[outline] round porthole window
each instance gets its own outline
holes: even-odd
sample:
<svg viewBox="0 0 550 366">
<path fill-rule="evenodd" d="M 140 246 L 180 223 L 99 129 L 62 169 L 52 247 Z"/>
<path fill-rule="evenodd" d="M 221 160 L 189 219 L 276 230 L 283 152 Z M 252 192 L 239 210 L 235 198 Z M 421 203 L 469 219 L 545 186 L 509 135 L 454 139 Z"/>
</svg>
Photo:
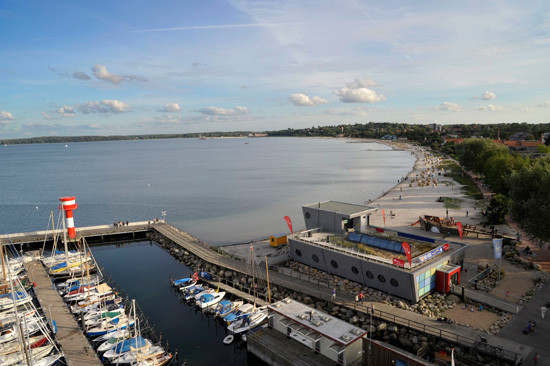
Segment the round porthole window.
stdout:
<svg viewBox="0 0 550 366">
<path fill-rule="evenodd" d="M 311 216 L 309 212 L 306 212 L 305 215 L 306 219 L 309 219 Z"/>
<path fill-rule="evenodd" d="M 390 280 L 391 285 L 395 287 L 399 287 L 397 286 L 399 285 L 397 280 L 393 278 Z"/>
<path fill-rule="evenodd" d="M 378 275 L 378 279 L 381 283 L 385 283 L 386 281 L 385 277 L 382 275 Z"/>
<path fill-rule="evenodd" d="M 319 257 L 317 255 L 313 254 L 312 257 L 313 261 L 317 263 L 319 262 Z"/>
<path fill-rule="evenodd" d="M 369 279 L 373 279 L 374 276 L 372 272 L 370 271 L 366 271 L 366 275 Z"/>
<path fill-rule="evenodd" d="M 352 266 L 351 269 L 354 274 L 358 274 L 359 270 L 356 268 L 358 267 Z"/>
<path fill-rule="evenodd" d="M 296 249 L 295 252 L 298 257 L 301 257 L 302 255 L 301 251 L 298 249 Z"/>
<path fill-rule="evenodd" d="M 331 266 L 334 268 L 338 268 L 338 264 L 335 260 L 331 260 Z"/>
</svg>

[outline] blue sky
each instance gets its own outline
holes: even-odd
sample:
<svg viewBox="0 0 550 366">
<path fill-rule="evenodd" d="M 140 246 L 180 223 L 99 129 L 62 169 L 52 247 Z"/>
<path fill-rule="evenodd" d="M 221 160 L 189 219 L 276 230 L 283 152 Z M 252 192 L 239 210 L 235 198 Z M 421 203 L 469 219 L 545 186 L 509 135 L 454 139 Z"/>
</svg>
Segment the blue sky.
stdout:
<svg viewBox="0 0 550 366">
<path fill-rule="evenodd" d="M 382 121 L 417 123 L 443 123 L 550 122 L 550 6 L 548 2 L 486 1 L 443 2 L 439 1 L 234 1 L 22 1 L 2 0 L 0 9 L 0 136 L 7 138 L 54 135 L 176 133 L 245 130 L 260 131 L 331 124 Z"/>
</svg>

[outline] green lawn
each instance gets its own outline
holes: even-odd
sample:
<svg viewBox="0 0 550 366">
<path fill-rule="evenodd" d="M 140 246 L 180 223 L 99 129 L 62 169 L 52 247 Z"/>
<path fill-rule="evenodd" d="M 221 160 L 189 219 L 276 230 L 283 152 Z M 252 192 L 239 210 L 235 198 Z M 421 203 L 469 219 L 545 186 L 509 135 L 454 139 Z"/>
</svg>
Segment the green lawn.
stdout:
<svg viewBox="0 0 550 366">
<path fill-rule="evenodd" d="M 446 170 L 446 172 L 444 175 L 454 180 L 458 183 L 463 186 L 462 188 L 465 193 L 475 199 L 479 200 L 483 199 L 483 195 L 472 178 L 466 173 L 461 169 L 461 167 L 454 162 L 449 160 L 445 160 L 438 168 L 442 168 Z"/>
</svg>

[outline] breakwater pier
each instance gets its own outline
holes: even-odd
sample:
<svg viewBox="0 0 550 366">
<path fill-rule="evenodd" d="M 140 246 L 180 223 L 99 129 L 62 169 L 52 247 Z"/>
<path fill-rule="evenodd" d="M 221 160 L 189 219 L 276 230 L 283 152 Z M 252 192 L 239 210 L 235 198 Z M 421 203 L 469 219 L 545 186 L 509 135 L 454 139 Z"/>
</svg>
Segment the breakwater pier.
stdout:
<svg viewBox="0 0 550 366">
<path fill-rule="evenodd" d="M 110 242 L 143 240 L 147 239 L 146 235 L 154 224 L 147 221 L 133 222 L 123 226 L 117 227 L 113 225 L 103 225 L 83 227 L 78 227 L 78 235 L 85 238 L 88 245 L 102 244 Z M 60 228 L 56 230 L 47 230 L 8 234 L 0 235 L 0 243 L 9 243 L 20 246 L 24 250 L 41 249 L 44 244 L 49 245 L 53 243 L 54 234 L 62 237 L 63 232 Z"/>
</svg>

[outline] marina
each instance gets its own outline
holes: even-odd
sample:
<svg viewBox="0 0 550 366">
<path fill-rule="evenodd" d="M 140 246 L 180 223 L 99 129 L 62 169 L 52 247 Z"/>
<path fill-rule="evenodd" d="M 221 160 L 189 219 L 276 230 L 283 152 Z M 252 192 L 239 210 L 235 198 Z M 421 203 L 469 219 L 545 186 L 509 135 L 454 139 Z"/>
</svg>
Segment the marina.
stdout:
<svg viewBox="0 0 550 366">
<path fill-rule="evenodd" d="M 467 346 L 473 346 L 479 336 L 478 332 L 449 324 L 443 324 L 435 322 L 432 324 L 421 316 L 383 304 L 377 304 L 373 317 L 428 334 L 435 335 L 443 339 Z M 221 253 L 219 248 L 210 246 L 167 223 L 159 223 L 147 228 L 148 232 L 155 232 L 171 242 L 182 250 L 188 251 L 208 263 L 215 265 L 222 270 L 232 270 L 247 275 L 251 275 L 251 267 L 245 261 L 229 257 Z M 297 278 L 276 269 L 270 272 L 270 282 L 274 285 L 282 286 L 321 300 L 330 300 L 330 289 L 320 284 L 311 283 L 307 278 Z M 251 301 L 250 287 L 244 287 L 245 292 L 235 288 L 236 284 L 221 278 L 217 280 L 204 280 L 213 287 L 219 287 L 220 290 L 232 292 L 237 296 Z M 362 307 L 354 303 L 353 296 L 338 295 L 337 304 L 351 309 L 362 310 L 368 315 L 370 308 L 366 305 Z M 105 227 L 97 227 L 93 228 L 85 228 L 86 235 L 106 237 L 120 235 Z M 515 350 L 515 345 L 497 337 L 488 336 L 489 342 L 495 347 L 508 350 Z M 125 230 L 126 236 L 133 226 L 138 231 L 144 230 L 143 225 L 134 225 L 130 223 Z M 526 355 L 532 351 L 528 348 L 523 346 L 515 352 Z M 107 242 L 103 245 L 95 246 L 97 253 L 101 254 L 103 247 L 112 245 Z M 32 235 L 13 235 L 20 238 L 20 243 L 24 243 L 26 237 L 33 239 Z M 265 298 L 257 301 L 260 306 L 267 303 Z M 255 270 L 259 273 L 264 269 L 260 266 L 256 266 Z M 100 263 L 108 264 L 104 258 L 100 255 Z M 125 245 L 118 249 L 125 251 L 129 248 Z M 512 354 L 506 357 L 513 358 L 517 357 Z M 131 285 L 126 291 L 132 292 Z"/>
</svg>

